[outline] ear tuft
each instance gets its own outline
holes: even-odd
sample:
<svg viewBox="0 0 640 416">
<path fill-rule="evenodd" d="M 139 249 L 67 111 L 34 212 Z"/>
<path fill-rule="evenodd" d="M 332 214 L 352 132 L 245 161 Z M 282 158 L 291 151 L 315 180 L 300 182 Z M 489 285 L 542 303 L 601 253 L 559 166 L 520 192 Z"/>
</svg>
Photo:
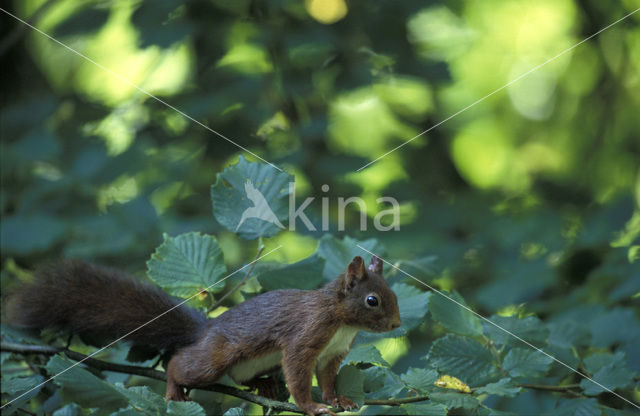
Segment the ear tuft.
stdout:
<svg viewBox="0 0 640 416">
<path fill-rule="evenodd" d="M 347 271 L 345 275 L 346 287 L 351 288 L 355 286 L 356 281 L 363 280 L 366 276 L 366 272 L 363 259 L 359 256 L 355 256 L 348 266 Z"/>
<path fill-rule="evenodd" d="M 382 274 L 383 270 L 383 262 L 379 257 L 374 255 L 371 260 L 370 264 L 368 267 L 368 269 L 375 273 L 380 274 Z"/>
</svg>

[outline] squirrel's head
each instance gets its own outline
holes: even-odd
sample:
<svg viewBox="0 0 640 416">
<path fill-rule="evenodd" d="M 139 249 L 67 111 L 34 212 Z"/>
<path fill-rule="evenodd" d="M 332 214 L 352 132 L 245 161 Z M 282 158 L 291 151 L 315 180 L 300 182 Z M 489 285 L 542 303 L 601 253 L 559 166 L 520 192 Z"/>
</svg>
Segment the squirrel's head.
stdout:
<svg viewBox="0 0 640 416">
<path fill-rule="evenodd" d="M 396 295 L 390 288 L 382 275 L 383 260 L 374 255 L 369 266 L 365 267 L 362 257 L 356 255 L 348 266 L 347 270 L 341 278 L 342 282 L 341 288 L 344 295 L 343 300 L 346 312 L 345 323 L 367 330 L 375 332 L 385 332 L 393 330 L 400 326 L 401 322 Z"/>
</svg>

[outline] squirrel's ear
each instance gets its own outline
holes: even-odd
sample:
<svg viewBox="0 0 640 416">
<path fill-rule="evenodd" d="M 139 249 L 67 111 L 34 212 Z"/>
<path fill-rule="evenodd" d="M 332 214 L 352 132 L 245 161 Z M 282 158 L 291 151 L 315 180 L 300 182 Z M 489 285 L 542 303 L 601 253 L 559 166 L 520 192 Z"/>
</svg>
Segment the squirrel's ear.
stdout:
<svg viewBox="0 0 640 416">
<path fill-rule="evenodd" d="M 383 270 L 383 261 L 378 257 L 374 255 L 371 260 L 370 264 L 368 267 L 368 269 L 375 273 L 380 274 L 382 274 Z"/>
<path fill-rule="evenodd" d="M 354 286 L 356 281 L 361 280 L 366 276 L 366 272 L 363 259 L 359 256 L 355 256 L 348 266 L 347 271 L 345 275 L 346 287 L 351 288 Z"/>
</svg>

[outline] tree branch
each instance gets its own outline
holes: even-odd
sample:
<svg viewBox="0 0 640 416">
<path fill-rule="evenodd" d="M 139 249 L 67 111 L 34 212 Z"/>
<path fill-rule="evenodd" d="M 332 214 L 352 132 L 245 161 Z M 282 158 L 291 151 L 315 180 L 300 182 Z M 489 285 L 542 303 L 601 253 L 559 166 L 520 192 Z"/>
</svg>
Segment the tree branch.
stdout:
<svg viewBox="0 0 640 416">
<path fill-rule="evenodd" d="M 84 360 L 82 363 L 102 371 L 109 371 L 142 376 L 162 381 L 166 381 L 166 377 L 165 373 L 151 368 L 137 366 L 118 364 L 104 361 L 93 358 L 89 358 L 85 355 L 71 350 L 47 346 L 31 345 L 27 345 L 15 343 L 2 342 L 0 345 L 0 351 L 24 354 L 53 355 L 61 353 L 72 359 L 77 361 Z M 233 396 L 259 405 L 268 408 L 280 411 L 286 411 L 304 414 L 305 413 L 292 403 L 278 401 L 265 398 L 237 388 L 220 384 L 215 384 L 207 388 L 200 389 Z"/>
<path fill-rule="evenodd" d="M 88 366 L 103 371 L 109 371 L 141 376 L 166 382 L 166 374 L 152 368 L 106 362 L 66 348 L 60 348 L 48 346 L 30 345 L 6 342 L 1 342 L 0 351 L 16 353 L 24 355 L 34 354 L 50 356 L 61 353 L 76 361 L 81 361 Z M 304 412 L 295 405 L 291 403 L 273 400 L 233 387 L 220 384 L 215 384 L 207 388 L 200 389 L 233 396 L 275 411 L 286 411 L 303 414 Z M 399 406 L 403 404 L 425 401 L 429 400 L 428 395 L 411 397 L 391 399 L 365 399 L 364 405 Z M 518 384 L 519 387 L 530 389 L 557 392 L 570 392 L 581 387 L 577 384 L 573 384 L 561 386 L 532 384 Z M 337 413 L 341 409 L 331 409 Z"/>
</svg>

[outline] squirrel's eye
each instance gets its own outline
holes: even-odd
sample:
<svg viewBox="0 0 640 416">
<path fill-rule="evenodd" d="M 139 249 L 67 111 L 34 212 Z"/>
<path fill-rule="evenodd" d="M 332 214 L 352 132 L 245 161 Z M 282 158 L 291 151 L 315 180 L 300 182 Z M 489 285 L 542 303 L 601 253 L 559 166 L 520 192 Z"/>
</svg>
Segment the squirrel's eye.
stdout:
<svg viewBox="0 0 640 416">
<path fill-rule="evenodd" d="M 377 298 L 375 296 L 369 295 L 368 297 L 367 295 L 366 301 L 367 305 L 371 307 L 377 307 L 379 303 Z"/>
</svg>

